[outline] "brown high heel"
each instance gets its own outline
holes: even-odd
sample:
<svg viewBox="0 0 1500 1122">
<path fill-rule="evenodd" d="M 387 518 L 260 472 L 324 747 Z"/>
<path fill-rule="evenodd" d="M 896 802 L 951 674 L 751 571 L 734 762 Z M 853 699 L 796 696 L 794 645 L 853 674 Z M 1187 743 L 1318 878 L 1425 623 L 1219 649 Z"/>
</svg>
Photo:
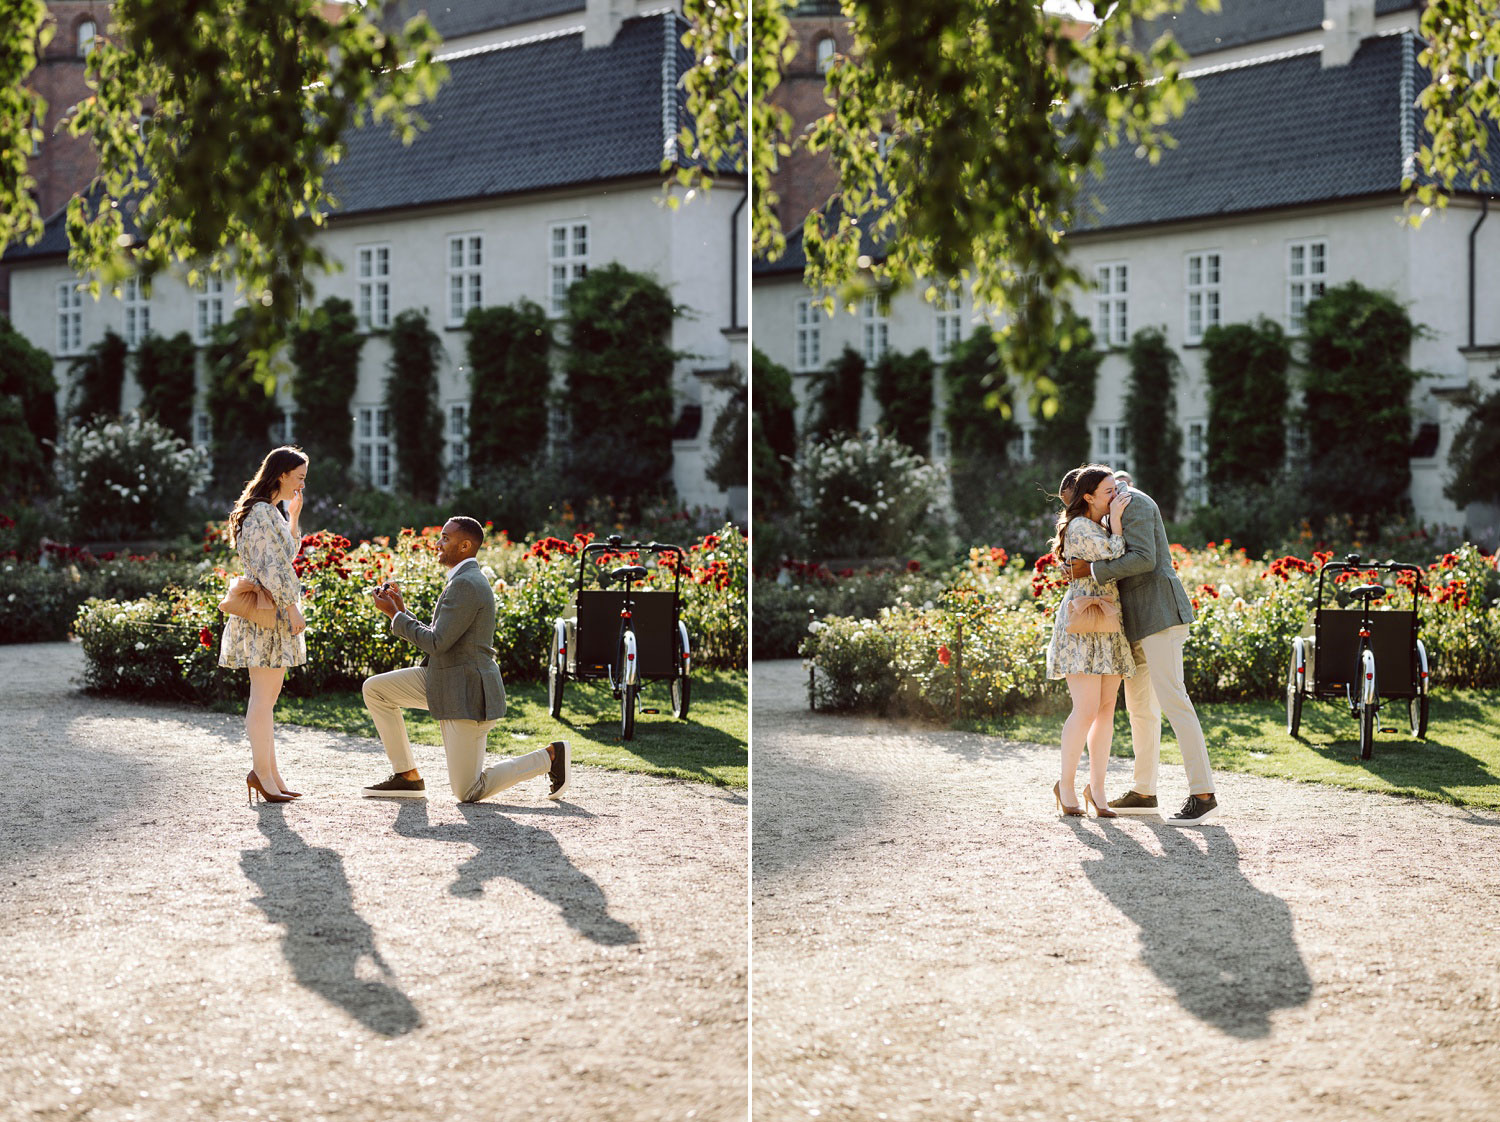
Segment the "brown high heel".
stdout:
<svg viewBox="0 0 1500 1122">
<path fill-rule="evenodd" d="M 292 796 L 288 794 L 278 793 L 268 793 L 254 771 L 252 770 L 247 773 L 246 779 L 247 787 L 247 803 L 253 805 L 254 799 L 254 793 L 258 793 L 266 802 L 281 803 L 293 801 Z"/>
<path fill-rule="evenodd" d="M 1095 818 L 1115 818 L 1119 815 L 1106 805 L 1102 806 L 1094 800 L 1091 790 L 1091 786 L 1085 785 L 1084 798 L 1085 805 L 1093 807 Z"/>
<path fill-rule="evenodd" d="M 1074 817 L 1086 817 L 1085 812 L 1083 808 L 1078 806 L 1069 806 L 1063 803 L 1060 796 L 1060 781 L 1054 784 L 1054 794 L 1057 804 L 1060 813 L 1065 816 Z"/>
</svg>

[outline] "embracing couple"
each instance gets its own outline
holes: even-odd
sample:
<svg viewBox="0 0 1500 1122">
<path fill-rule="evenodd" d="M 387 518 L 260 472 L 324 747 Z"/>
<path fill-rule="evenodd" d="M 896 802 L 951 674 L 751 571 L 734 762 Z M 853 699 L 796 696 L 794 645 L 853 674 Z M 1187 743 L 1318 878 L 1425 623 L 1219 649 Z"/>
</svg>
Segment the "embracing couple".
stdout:
<svg viewBox="0 0 1500 1122">
<path fill-rule="evenodd" d="M 1061 736 L 1061 778 L 1053 789 L 1060 813 L 1080 817 L 1086 813 L 1074 790 L 1074 778 L 1086 745 L 1089 753 L 1089 782 L 1082 799 L 1100 817 L 1158 814 L 1157 779 L 1162 714 L 1170 721 L 1186 767 L 1189 794 L 1180 811 L 1166 820 L 1175 825 L 1200 825 L 1217 816 L 1217 802 L 1203 732 L 1184 683 L 1183 652 L 1193 614 L 1190 601 L 1174 570 L 1162 515 L 1150 497 L 1129 487 L 1129 476 L 1103 465 L 1088 465 L 1068 471 L 1058 491 L 1062 505 L 1051 550 L 1072 581 L 1058 610 L 1047 654 L 1048 678 L 1065 680 L 1073 703 Z M 1123 679 L 1135 759 L 1133 788 L 1119 798 L 1106 801 L 1104 789 L 1117 695 Z"/>
<path fill-rule="evenodd" d="M 426 654 L 423 664 L 371 676 L 363 684 L 363 697 L 394 771 L 389 778 L 362 789 L 366 797 L 422 798 L 426 792 L 406 732 L 402 709 L 428 709 L 441 728 L 451 788 L 458 800 L 473 803 L 532 777 L 549 776 L 548 798 L 558 799 L 568 787 L 571 751 L 566 740 L 486 767 L 486 736 L 506 711 L 506 695 L 495 656 L 496 608 L 494 594 L 474 558 L 484 541 L 484 528 L 473 518 L 457 516 L 444 523 L 438 543 L 438 559 L 448 572 L 430 622 L 424 624 L 407 610 L 398 585 L 386 583 L 372 591 L 373 606 L 390 620 L 390 630 Z M 250 694 L 245 721 L 254 766 L 246 778 L 248 790 L 271 802 L 287 802 L 301 797 L 281 778 L 274 745 L 274 709 L 287 668 L 307 663 L 302 587 L 293 563 L 300 547 L 300 521 L 309 461 L 300 449 L 280 446 L 269 453 L 229 514 L 229 533 L 246 573 L 271 601 L 261 621 L 228 614 L 220 647 L 219 665 L 249 670 Z"/>
</svg>

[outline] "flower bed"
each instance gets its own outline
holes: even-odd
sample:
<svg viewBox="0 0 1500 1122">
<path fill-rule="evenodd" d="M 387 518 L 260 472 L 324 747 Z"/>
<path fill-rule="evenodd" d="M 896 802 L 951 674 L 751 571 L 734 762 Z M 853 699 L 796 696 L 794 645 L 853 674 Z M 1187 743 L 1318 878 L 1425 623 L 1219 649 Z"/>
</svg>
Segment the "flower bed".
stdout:
<svg viewBox="0 0 1500 1122">
<path fill-rule="evenodd" d="M 40 551 L 46 562 L 25 559 L 14 555 L 0 559 L 0 642 L 11 643 L 58 641 L 65 639 L 81 605 L 92 598 L 134 599 L 166 587 L 195 579 L 198 574 L 194 564 L 161 559 L 153 555 L 120 557 L 107 553 L 96 557 L 87 551 L 48 543 Z"/>
<path fill-rule="evenodd" d="M 295 565 L 306 589 L 308 663 L 288 674 L 286 689 L 298 695 L 357 688 L 367 675 L 413 664 L 420 655 L 413 646 L 390 634 L 387 619 L 373 607 L 367 589 L 382 580 L 397 579 L 412 614 L 428 620 L 444 579 L 436 555 L 438 526 L 356 544 L 338 535 L 323 532 L 305 537 Z M 242 696 L 245 676 L 224 671 L 216 665 L 223 620 L 216 606 L 230 574 L 220 527 L 210 526 L 205 538 L 206 571 L 195 581 L 134 599 L 93 599 L 85 604 L 74 622 L 87 659 L 86 682 L 91 688 L 194 699 Z M 564 612 L 577 571 L 577 550 L 591 535 L 517 543 L 502 534 L 493 537 L 477 558 L 497 597 L 496 647 L 503 675 L 515 681 L 543 677 L 553 618 Z M 746 539 L 736 527 L 728 526 L 691 544 L 683 581 L 683 617 L 695 645 L 696 665 L 742 669 L 746 664 Z M 673 574 L 662 564 L 647 582 L 647 587 L 670 587 Z M 596 567 L 610 563 L 614 556 L 603 552 L 590 559 Z"/>
<path fill-rule="evenodd" d="M 1000 715 L 1028 706 L 1057 707 L 1067 704 L 1063 684 L 1045 679 L 1045 650 L 1066 583 L 1050 554 L 1027 566 L 997 550 L 973 549 L 967 562 L 946 574 L 947 590 L 930 606 L 895 600 L 872 618 L 831 617 L 811 622 L 800 649 L 813 670 L 811 702 L 818 708 L 892 711 L 943 719 Z M 1196 615 L 1184 653 L 1187 687 L 1196 701 L 1244 700 L 1280 696 L 1286 679 L 1291 640 L 1308 629 L 1318 566 L 1331 555 L 1315 554 L 1312 561 L 1287 556 L 1268 563 L 1252 560 L 1226 540 L 1195 551 L 1172 545 L 1175 566 L 1194 603 Z M 1379 578 L 1392 589 L 1389 607 L 1409 608 L 1415 583 L 1422 638 L 1429 653 L 1433 687 L 1500 686 L 1500 588 L 1495 558 L 1468 544 L 1429 563 L 1420 583 L 1410 574 L 1340 574 L 1324 595 L 1345 604 L 1344 586 Z"/>
</svg>

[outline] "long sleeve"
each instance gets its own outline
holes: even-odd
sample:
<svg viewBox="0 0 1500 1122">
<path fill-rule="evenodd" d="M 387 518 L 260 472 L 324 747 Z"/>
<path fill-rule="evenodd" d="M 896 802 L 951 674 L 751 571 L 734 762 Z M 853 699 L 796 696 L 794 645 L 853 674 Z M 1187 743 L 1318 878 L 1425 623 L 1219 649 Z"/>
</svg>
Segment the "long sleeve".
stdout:
<svg viewBox="0 0 1500 1122">
<path fill-rule="evenodd" d="M 283 614 L 300 601 L 301 587 L 292 563 L 294 554 L 288 528 L 268 504 L 257 504 L 247 516 L 238 538 L 237 547 L 246 573 L 260 582 L 276 603 L 278 614 Z"/>
<path fill-rule="evenodd" d="M 1131 502 L 1125 509 L 1121 517 L 1121 528 L 1125 542 L 1124 552 L 1115 560 L 1097 560 L 1093 566 L 1093 577 L 1100 581 L 1115 580 L 1153 571 L 1158 561 L 1155 551 L 1155 531 L 1152 511 L 1148 503 Z"/>
<path fill-rule="evenodd" d="M 1088 518 L 1080 517 L 1072 520 L 1067 529 L 1065 551 L 1068 560 L 1101 561 L 1120 558 L 1127 548 L 1122 534 L 1107 534 L 1103 528 Z"/>
<path fill-rule="evenodd" d="M 479 610 L 469 586 L 462 582 L 452 582 L 439 597 L 431 626 L 423 624 L 408 612 L 398 612 L 391 620 L 391 632 L 412 643 L 430 656 L 445 652 L 469 630 Z"/>
</svg>

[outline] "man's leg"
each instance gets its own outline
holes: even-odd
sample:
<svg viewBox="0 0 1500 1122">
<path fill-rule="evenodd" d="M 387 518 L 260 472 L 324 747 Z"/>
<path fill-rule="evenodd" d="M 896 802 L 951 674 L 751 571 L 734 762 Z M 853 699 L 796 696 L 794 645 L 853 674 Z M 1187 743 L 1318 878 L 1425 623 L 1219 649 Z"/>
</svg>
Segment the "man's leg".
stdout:
<svg viewBox="0 0 1500 1122">
<path fill-rule="evenodd" d="M 1154 797 L 1157 792 L 1157 785 L 1162 709 L 1152 685 L 1152 680 L 1142 643 L 1138 641 L 1131 644 L 1135 663 L 1135 673 L 1124 681 L 1124 693 L 1131 730 L 1134 759 L 1134 774 L 1131 790 L 1141 795 Z"/>
<path fill-rule="evenodd" d="M 426 668 L 410 667 L 376 675 L 365 680 L 362 691 L 365 703 L 395 773 L 399 775 L 416 768 L 404 722 L 402 708 L 427 709 L 428 704 L 425 686 Z"/>
<path fill-rule="evenodd" d="M 485 768 L 487 735 L 497 721 L 440 720 L 449 773 L 450 784 L 456 798 L 463 802 L 477 802 L 527 779 L 546 774 L 551 766 L 552 754 L 544 747 L 520 757 L 499 757 L 494 764 Z"/>
<path fill-rule="evenodd" d="M 1144 638 L 1140 644 L 1145 654 L 1150 682 L 1164 714 L 1173 728 L 1186 769 L 1189 793 L 1196 796 L 1212 795 L 1215 791 L 1204 737 L 1199 720 L 1184 685 L 1183 650 L 1188 634 L 1188 625 L 1180 624 Z"/>
</svg>

